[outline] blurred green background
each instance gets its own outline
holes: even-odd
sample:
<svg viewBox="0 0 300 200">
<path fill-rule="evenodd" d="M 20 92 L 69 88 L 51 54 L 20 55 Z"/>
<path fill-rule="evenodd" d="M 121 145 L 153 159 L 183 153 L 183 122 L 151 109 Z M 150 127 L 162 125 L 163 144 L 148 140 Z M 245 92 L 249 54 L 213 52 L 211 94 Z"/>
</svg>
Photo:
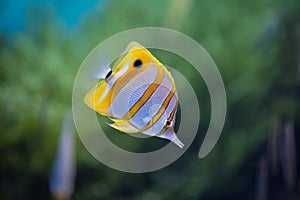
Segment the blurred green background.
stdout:
<svg viewBox="0 0 300 200">
<path fill-rule="evenodd" d="M 128 199 L 156 200 L 161 199 L 204 199 L 217 200 L 234 199 L 281 200 L 300 199 L 300 144 L 299 140 L 300 120 L 300 2 L 295 0 L 262 0 L 246 1 L 238 0 L 218 1 L 186 0 L 146 1 L 130 0 L 126 1 L 106 0 L 74 1 L 26 0 L 20 1 L 0 1 L 0 171 L 0 199 L 69 199 Z M 58 195 L 49 188 L 53 163 L 61 152 L 58 150 L 65 112 L 70 111 L 73 82 L 81 63 L 91 49 L 111 35 L 133 28 L 152 26 L 171 28 L 184 33 L 193 38 L 203 46 L 215 61 L 223 78 L 226 88 L 228 104 L 225 126 L 220 139 L 211 153 L 203 159 L 198 159 L 197 154 L 210 120 L 210 102 L 208 93 L 203 80 L 193 76 L 193 72 L 186 68 L 180 70 L 191 82 L 198 96 L 201 109 L 201 121 L 198 135 L 192 145 L 182 157 L 168 167 L 154 172 L 142 174 L 128 174 L 111 169 L 99 162 L 90 155 L 74 131 L 75 145 L 71 149 L 75 156 L 76 175 L 74 192 Z M 184 60 L 175 61 L 166 55 L 168 63 L 176 65 L 184 64 Z M 153 51 L 159 59 L 163 52 Z M 113 135 L 115 141 L 119 137 Z"/>
</svg>

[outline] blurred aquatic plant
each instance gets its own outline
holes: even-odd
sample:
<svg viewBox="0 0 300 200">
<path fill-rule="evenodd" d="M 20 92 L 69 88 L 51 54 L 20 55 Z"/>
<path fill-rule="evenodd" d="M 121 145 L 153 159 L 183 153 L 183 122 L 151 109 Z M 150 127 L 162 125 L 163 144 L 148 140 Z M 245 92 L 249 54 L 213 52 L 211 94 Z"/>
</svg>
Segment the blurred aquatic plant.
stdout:
<svg viewBox="0 0 300 200">
<path fill-rule="evenodd" d="M 4 41 L 1 43 L 0 56 L 0 63 L 1 67 L 0 80 L 1 85 L 0 108 L 1 113 L 0 120 L 1 131 L 0 138 L 0 147 L 1 155 L 0 162 L 1 176 L 1 193 L 4 199 L 13 198 L 21 198 L 32 194 L 32 198 L 38 198 L 50 193 L 46 189 L 47 176 L 55 150 L 55 142 L 59 132 L 59 125 L 64 115 L 63 111 L 70 107 L 71 100 L 72 84 L 76 68 L 80 64 L 80 60 L 71 46 L 67 44 L 69 42 L 63 40 L 58 32 L 59 28 L 49 22 L 37 32 L 33 35 L 20 34 L 12 41 Z M 36 188 L 41 188 L 33 194 L 30 192 Z"/>
<path fill-rule="evenodd" d="M 296 200 L 298 196 L 299 198 L 300 192 L 297 185 L 300 180 L 298 176 L 299 171 L 297 165 L 300 161 L 297 158 L 297 150 L 300 147 L 296 145 L 296 140 L 294 123 L 290 120 L 289 120 L 282 124 L 282 120 L 277 117 L 272 120 L 273 126 L 270 135 L 266 143 L 258 160 L 258 165 L 256 179 L 256 200 L 279 199 L 283 199 L 287 197 L 289 199 Z"/>
<path fill-rule="evenodd" d="M 73 119 L 71 111 L 65 113 L 61 132 L 59 142 L 57 146 L 57 150 L 55 159 L 53 163 L 52 168 L 49 185 L 50 186 L 50 190 L 54 198 L 58 200 L 65 199 L 70 199 L 74 191 L 75 179 L 76 169 L 75 160 L 75 156 L 76 150 L 75 152 L 74 135 L 74 126 Z"/>
</svg>

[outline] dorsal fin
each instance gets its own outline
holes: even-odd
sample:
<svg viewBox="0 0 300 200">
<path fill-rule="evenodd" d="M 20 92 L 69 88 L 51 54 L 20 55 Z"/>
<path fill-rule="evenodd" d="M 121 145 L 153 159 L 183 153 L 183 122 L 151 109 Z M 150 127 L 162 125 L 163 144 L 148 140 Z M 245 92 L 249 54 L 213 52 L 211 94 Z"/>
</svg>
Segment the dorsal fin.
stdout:
<svg viewBox="0 0 300 200">
<path fill-rule="evenodd" d="M 109 58 L 107 57 L 106 57 L 103 62 L 104 63 L 98 64 L 95 66 L 90 67 L 89 76 L 90 78 L 99 80 L 100 79 L 105 79 L 107 75 L 111 70 Z"/>
</svg>

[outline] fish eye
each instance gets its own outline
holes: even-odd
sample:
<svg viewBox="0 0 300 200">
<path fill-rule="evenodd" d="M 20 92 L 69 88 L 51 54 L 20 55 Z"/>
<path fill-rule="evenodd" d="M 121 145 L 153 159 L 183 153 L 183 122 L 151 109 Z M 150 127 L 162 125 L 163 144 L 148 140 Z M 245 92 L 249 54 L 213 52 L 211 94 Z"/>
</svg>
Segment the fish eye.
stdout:
<svg viewBox="0 0 300 200">
<path fill-rule="evenodd" d="M 135 68 L 137 68 L 141 67 L 143 63 L 142 62 L 140 59 L 136 59 L 138 60 L 135 60 L 134 64 L 133 64 Z"/>
<path fill-rule="evenodd" d="M 108 79 L 111 75 L 112 74 L 112 70 L 110 70 L 106 75 L 105 79 Z"/>
</svg>

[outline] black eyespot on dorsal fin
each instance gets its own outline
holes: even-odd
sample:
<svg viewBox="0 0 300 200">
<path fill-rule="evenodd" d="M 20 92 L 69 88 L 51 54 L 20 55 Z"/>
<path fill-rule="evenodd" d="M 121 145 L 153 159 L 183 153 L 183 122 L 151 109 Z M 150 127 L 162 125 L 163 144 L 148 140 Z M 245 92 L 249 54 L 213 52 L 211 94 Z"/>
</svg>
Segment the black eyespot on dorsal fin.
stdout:
<svg viewBox="0 0 300 200">
<path fill-rule="evenodd" d="M 171 126 L 171 121 L 167 120 L 166 122 L 166 126 Z"/>
<path fill-rule="evenodd" d="M 135 60 L 135 61 L 133 65 L 136 69 L 137 68 L 141 67 L 143 63 L 142 62 L 140 59 L 139 59 Z"/>
</svg>

